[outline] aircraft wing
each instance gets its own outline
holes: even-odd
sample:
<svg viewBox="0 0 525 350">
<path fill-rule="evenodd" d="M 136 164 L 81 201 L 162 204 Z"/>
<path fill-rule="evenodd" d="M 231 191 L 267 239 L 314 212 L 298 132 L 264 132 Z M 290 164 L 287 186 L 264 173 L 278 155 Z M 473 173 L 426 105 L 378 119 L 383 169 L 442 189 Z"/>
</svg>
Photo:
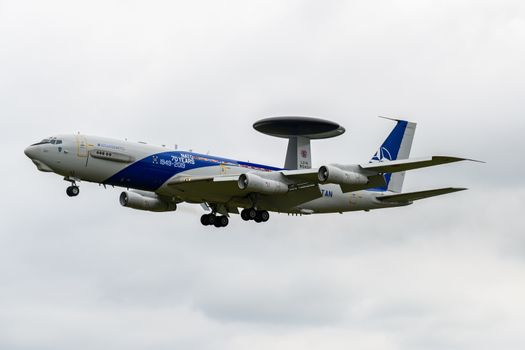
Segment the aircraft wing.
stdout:
<svg viewBox="0 0 525 350">
<path fill-rule="evenodd" d="M 189 189 L 195 186 L 204 187 L 212 187 L 219 190 L 222 189 L 232 191 L 232 194 L 236 195 L 240 194 L 242 190 L 239 189 L 237 184 L 240 175 L 226 175 L 204 176 L 194 176 L 186 175 L 184 176 L 177 176 L 168 182 L 168 186 L 175 189 L 184 190 Z M 315 185 L 320 182 L 317 177 L 318 169 L 302 169 L 300 170 L 288 170 L 278 171 L 283 176 L 282 179 L 286 179 L 288 184 L 292 187 L 302 187 L 311 185 Z"/>
<path fill-rule="evenodd" d="M 212 195 L 225 195 L 242 197 L 246 195 L 246 191 L 240 189 L 238 185 L 239 175 L 221 175 L 203 176 L 181 175 L 170 180 L 167 184 L 174 192 L 179 194 L 188 193 L 198 194 L 202 198 Z M 318 176 L 318 168 L 312 169 L 285 170 L 274 172 L 271 179 L 285 183 L 289 187 L 290 191 L 300 190 L 318 185 L 320 182 Z M 372 174 L 368 176 L 369 182 L 365 184 L 345 185 L 340 185 L 343 192 L 348 192 L 377 187 L 385 185 L 385 180 L 383 174 Z"/>
<path fill-rule="evenodd" d="M 348 166 L 352 168 L 342 168 L 351 171 L 357 172 L 368 178 L 368 182 L 359 184 L 340 184 L 343 193 L 385 186 L 386 184 L 383 174 L 399 172 L 466 160 L 475 161 L 470 159 L 445 156 L 434 156 L 425 158 L 388 161 Z M 244 197 L 247 193 L 238 187 L 239 175 L 225 175 L 198 176 L 186 175 L 178 176 L 170 180 L 167 184 L 176 194 L 191 193 L 196 194 L 196 198 L 203 198 L 216 195 L 219 196 L 237 196 Z M 282 182 L 288 186 L 290 190 L 299 190 L 317 185 L 321 182 L 318 177 L 319 168 L 311 169 L 283 170 L 274 172 L 270 179 Z M 395 201 L 409 201 L 414 199 L 403 199 L 406 197 L 395 197 Z M 394 200 L 394 197 L 385 196 L 377 199 L 386 201 L 387 199 Z M 427 191 L 422 193 L 426 195 Z M 443 194 L 439 193 L 434 195 Z"/>
<path fill-rule="evenodd" d="M 447 188 L 444 188 L 429 190 L 414 192 L 405 193 L 389 195 L 379 196 L 376 197 L 379 201 L 391 203 L 405 203 L 413 201 L 427 198 L 441 195 L 461 191 L 466 190 L 466 188 L 456 188 L 451 187 Z"/>
<path fill-rule="evenodd" d="M 455 162 L 468 160 L 470 161 L 481 162 L 471 159 L 464 158 L 445 156 L 432 156 L 432 157 L 413 159 L 409 159 L 389 161 L 377 162 L 360 165 L 360 169 L 372 171 L 379 173 L 392 173 L 399 172 L 444 164 Z"/>
</svg>

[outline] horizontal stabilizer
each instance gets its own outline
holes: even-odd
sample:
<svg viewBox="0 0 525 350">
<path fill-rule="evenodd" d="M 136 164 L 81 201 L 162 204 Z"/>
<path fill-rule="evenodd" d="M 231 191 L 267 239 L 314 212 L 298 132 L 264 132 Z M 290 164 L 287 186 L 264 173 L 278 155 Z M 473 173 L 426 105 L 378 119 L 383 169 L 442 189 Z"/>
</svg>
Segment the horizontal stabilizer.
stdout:
<svg viewBox="0 0 525 350">
<path fill-rule="evenodd" d="M 471 161 L 475 161 L 475 160 L 464 158 L 445 156 L 433 156 L 433 157 L 388 161 L 376 162 L 360 165 L 363 170 L 367 170 L 374 171 L 380 173 L 392 173 L 399 172 L 433 166 L 455 162 L 468 160 Z"/>
<path fill-rule="evenodd" d="M 404 203 L 436 196 L 466 190 L 466 188 L 456 188 L 448 187 L 450 188 L 445 188 L 413 192 L 399 194 L 389 195 L 380 196 L 376 197 L 379 201 L 393 203 Z"/>
</svg>

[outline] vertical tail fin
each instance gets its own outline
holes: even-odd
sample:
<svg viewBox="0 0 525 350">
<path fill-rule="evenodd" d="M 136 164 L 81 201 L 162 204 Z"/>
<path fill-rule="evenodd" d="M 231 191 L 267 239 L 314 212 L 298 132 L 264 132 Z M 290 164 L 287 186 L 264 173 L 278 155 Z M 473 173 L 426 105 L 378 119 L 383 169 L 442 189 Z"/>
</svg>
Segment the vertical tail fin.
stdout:
<svg viewBox="0 0 525 350">
<path fill-rule="evenodd" d="M 401 159 L 407 159 L 409 156 L 415 131 L 416 127 L 416 123 L 394 119 L 397 123 L 397 124 L 369 162 L 378 162 Z M 405 174 L 405 172 L 392 173 L 385 174 L 386 186 L 376 189 L 384 191 L 388 190 L 394 192 L 401 193 Z"/>
</svg>

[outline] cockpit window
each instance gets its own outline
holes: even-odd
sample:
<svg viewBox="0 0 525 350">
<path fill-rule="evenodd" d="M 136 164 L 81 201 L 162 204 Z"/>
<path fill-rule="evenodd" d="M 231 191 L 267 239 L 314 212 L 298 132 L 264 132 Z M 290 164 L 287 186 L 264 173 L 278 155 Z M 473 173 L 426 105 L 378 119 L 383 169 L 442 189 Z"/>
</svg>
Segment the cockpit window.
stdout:
<svg viewBox="0 0 525 350">
<path fill-rule="evenodd" d="M 48 139 L 43 139 L 43 140 L 34 144 L 32 144 L 32 146 L 45 144 L 49 144 L 50 142 L 50 140 Z"/>
<path fill-rule="evenodd" d="M 39 142 L 32 145 L 32 146 L 46 144 L 56 144 L 56 145 L 64 143 L 63 142 L 63 140 L 60 140 L 55 137 L 48 137 L 50 138 L 46 138 Z"/>
</svg>

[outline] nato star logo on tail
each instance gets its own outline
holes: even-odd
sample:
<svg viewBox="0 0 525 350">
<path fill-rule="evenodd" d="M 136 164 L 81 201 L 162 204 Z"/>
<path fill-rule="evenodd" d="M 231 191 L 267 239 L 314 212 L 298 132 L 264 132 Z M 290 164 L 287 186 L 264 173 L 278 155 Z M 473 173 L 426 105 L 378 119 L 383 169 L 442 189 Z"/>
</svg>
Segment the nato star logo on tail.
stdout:
<svg viewBox="0 0 525 350">
<path fill-rule="evenodd" d="M 380 148 L 374 155 L 370 161 L 370 163 L 380 162 L 387 161 L 391 161 L 392 159 L 392 157 L 389 151 L 389 150 L 384 147 L 380 147 Z"/>
</svg>

